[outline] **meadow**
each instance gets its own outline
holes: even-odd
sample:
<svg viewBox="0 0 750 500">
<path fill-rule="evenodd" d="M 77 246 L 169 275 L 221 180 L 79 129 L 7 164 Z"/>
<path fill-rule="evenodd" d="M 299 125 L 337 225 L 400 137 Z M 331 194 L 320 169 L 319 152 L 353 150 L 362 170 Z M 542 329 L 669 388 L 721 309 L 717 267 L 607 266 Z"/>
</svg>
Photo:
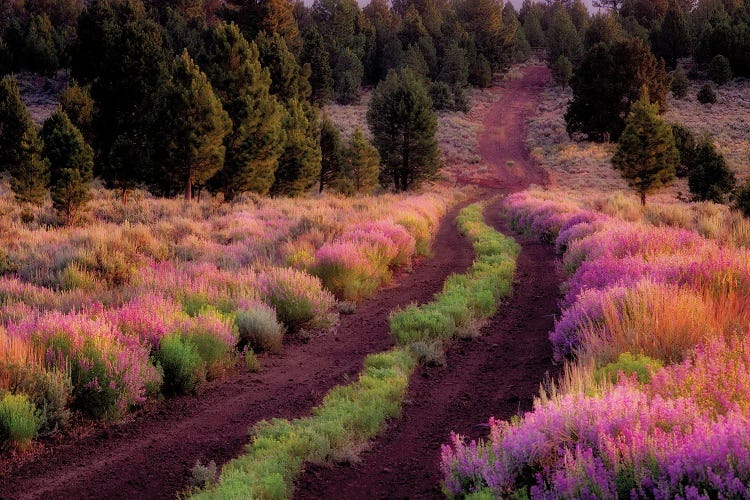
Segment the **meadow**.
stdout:
<svg viewBox="0 0 750 500">
<path fill-rule="evenodd" d="M 750 371 L 750 257 L 744 240 L 702 232 L 705 220 L 695 214 L 706 206 L 668 206 L 672 217 L 658 220 L 621 195 L 600 195 L 598 199 L 580 198 L 563 191 L 529 191 L 510 196 L 504 206 L 515 227 L 557 246 L 566 277 L 561 305 L 563 309 L 550 336 L 556 360 L 564 366 L 561 378 L 541 391 L 533 411 L 508 421 L 490 420 L 490 438 L 468 443 L 456 435 L 443 447 L 442 466 L 445 490 L 449 497 L 580 498 L 745 498 L 750 490 L 750 396 L 747 376 Z"/>
<path fill-rule="evenodd" d="M 32 223 L 6 193 L 0 201 L 0 432 L 4 445 L 22 450 L 37 436 L 48 436 L 67 426 L 73 414 L 95 419 L 118 420 L 152 399 L 194 392 L 204 381 L 224 376 L 244 361 L 249 369 L 258 369 L 258 354 L 281 352 L 286 341 L 332 327 L 342 307 L 348 309 L 390 281 L 394 270 L 408 268 L 414 259 L 428 255 L 436 227 L 458 195 L 441 189 L 430 194 L 348 198 L 324 196 L 300 200 L 248 198 L 232 204 L 219 204 L 210 199 L 195 203 L 153 198 L 139 193 L 124 205 L 114 193 L 98 190 L 82 223 L 71 227 L 51 226 L 54 215 L 49 207 L 35 209 Z"/>
</svg>

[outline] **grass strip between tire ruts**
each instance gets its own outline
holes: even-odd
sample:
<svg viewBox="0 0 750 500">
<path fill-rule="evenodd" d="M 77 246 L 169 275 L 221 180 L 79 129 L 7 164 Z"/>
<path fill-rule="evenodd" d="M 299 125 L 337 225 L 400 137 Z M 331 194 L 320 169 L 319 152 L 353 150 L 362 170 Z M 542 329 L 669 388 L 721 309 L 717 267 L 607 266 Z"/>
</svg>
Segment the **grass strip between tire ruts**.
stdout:
<svg viewBox="0 0 750 500">
<path fill-rule="evenodd" d="M 387 420 L 398 416 L 409 378 L 418 360 L 421 344 L 443 343 L 475 329 L 478 323 L 495 314 L 499 301 L 511 294 L 513 277 L 520 248 L 517 243 L 484 223 L 483 216 L 484 203 L 477 203 L 463 209 L 457 219 L 459 230 L 471 240 L 476 254 L 475 262 L 467 273 L 449 277 L 434 301 L 420 307 L 410 306 L 391 315 L 391 335 L 400 346 L 390 351 L 366 356 L 364 369 L 357 381 L 331 390 L 320 405 L 314 408 L 311 416 L 292 420 L 276 419 L 260 422 L 251 429 L 252 439 L 245 454 L 227 463 L 223 468 L 218 483 L 193 494 L 193 498 L 250 498 L 277 499 L 290 497 L 304 462 L 320 463 L 352 458 L 383 428 Z"/>
</svg>

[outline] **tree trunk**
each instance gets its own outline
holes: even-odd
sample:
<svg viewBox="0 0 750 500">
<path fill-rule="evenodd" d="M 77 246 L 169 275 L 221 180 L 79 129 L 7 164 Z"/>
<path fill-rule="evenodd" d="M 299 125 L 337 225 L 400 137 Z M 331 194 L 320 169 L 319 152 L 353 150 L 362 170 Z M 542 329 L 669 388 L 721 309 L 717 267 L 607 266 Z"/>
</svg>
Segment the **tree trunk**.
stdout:
<svg viewBox="0 0 750 500">
<path fill-rule="evenodd" d="M 122 190 L 122 201 L 123 205 L 127 205 L 128 203 L 128 197 L 129 193 L 128 189 L 124 188 Z"/>
<path fill-rule="evenodd" d="M 185 200 L 187 201 L 191 201 L 192 199 L 192 180 L 188 177 L 185 188 Z"/>
<path fill-rule="evenodd" d="M 644 192 L 642 193 L 640 193 L 640 197 L 641 205 L 645 207 L 646 203 L 646 193 Z"/>
</svg>

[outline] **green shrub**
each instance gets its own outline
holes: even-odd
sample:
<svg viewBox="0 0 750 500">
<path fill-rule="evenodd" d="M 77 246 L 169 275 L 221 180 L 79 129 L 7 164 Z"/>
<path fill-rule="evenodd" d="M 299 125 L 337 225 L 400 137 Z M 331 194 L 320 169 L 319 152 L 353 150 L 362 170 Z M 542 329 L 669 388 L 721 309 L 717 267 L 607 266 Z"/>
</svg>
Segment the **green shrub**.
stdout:
<svg viewBox="0 0 750 500">
<path fill-rule="evenodd" d="M 202 360 L 197 345 L 185 339 L 179 333 L 166 336 L 162 339 L 158 351 L 157 358 L 163 370 L 164 392 L 168 394 L 184 394 L 192 392 L 205 377 Z"/>
<path fill-rule="evenodd" d="M 72 384 L 68 373 L 58 370 L 42 370 L 37 367 L 29 366 L 21 367 L 6 367 L 12 381 L 12 392 L 22 393 L 28 395 L 30 402 L 37 408 L 40 419 L 39 434 L 49 434 L 66 426 L 70 416 L 69 405 L 72 392 Z"/>
<path fill-rule="evenodd" d="M 105 353 L 96 344 L 94 339 L 86 339 L 78 355 L 79 359 L 85 360 L 85 363 L 77 362 L 72 364 L 72 378 L 75 382 L 74 395 L 74 406 L 82 411 L 95 418 L 116 418 L 119 410 L 117 404 L 119 395 L 108 367 L 108 361 L 105 357 Z"/>
<path fill-rule="evenodd" d="M 390 327 L 391 335 L 398 344 L 404 345 L 412 342 L 435 339 L 451 339 L 456 332 L 456 325 L 450 316 L 434 307 L 426 308 L 421 308 L 412 304 L 405 309 L 393 312 L 390 316 Z"/>
<path fill-rule="evenodd" d="M 672 93 L 675 98 L 680 100 L 684 99 L 687 95 L 689 90 L 689 81 L 683 69 L 679 68 L 673 73 L 672 78 L 671 89 Z"/>
<path fill-rule="evenodd" d="M 439 342 L 433 342 L 417 341 L 409 345 L 409 352 L 414 359 L 422 366 L 445 366 L 446 362 L 444 348 L 443 344 Z"/>
<path fill-rule="evenodd" d="M 301 271 L 289 268 L 270 268 L 263 271 L 259 280 L 263 300 L 268 303 L 275 309 L 279 319 L 284 323 L 290 332 L 296 332 L 303 328 L 325 328 L 333 324 L 332 310 L 335 304 L 335 299 L 329 292 L 323 289 L 320 279 Z"/>
<path fill-rule="evenodd" d="M 242 350 L 246 346 L 250 346 L 254 352 L 268 352 L 277 353 L 281 351 L 283 346 L 284 328 L 278 321 L 274 310 L 266 306 L 259 304 L 258 307 L 253 307 L 237 311 L 235 321 L 239 331 L 239 349 Z"/>
<path fill-rule="evenodd" d="M 711 61 L 709 67 L 709 73 L 711 80 L 720 86 L 725 84 L 732 80 L 733 74 L 730 62 L 725 56 L 718 54 Z"/>
<path fill-rule="evenodd" d="M 652 374 L 662 367 L 663 363 L 659 360 L 654 359 L 647 356 L 640 355 L 636 355 L 626 352 L 620 354 L 617 362 L 611 363 L 597 369 L 596 374 L 597 381 L 608 381 L 615 384 L 619 378 L 621 373 L 629 377 L 635 375 L 639 383 L 644 384 L 650 382 Z"/>
<path fill-rule="evenodd" d="M 717 97 L 716 93 L 713 88 L 710 84 L 705 84 L 699 92 L 697 96 L 697 100 L 702 104 L 713 104 L 717 102 Z"/>
<path fill-rule="evenodd" d="M 260 362 L 255 354 L 252 349 L 246 349 L 244 353 L 244 358 L 246 366 L 249 371 L 254 373 L 260 371 L 261 367 Z"/>
<path fill-rule="evenodd" d="M 290 421 L 279 419 L 257 423 L 252 430 L 253 437 L 245 455 L 231 461 L 223 467 L 218 484 L 194 495 L 194 498 L 253 498 L 276 499 L 288 498 L 292 495 L 294 480 L 299 476 L 303 462 L 320 462 L 334 460 L 343 456 L 351 457 L 364 441 L 371 438 L 382 429 L 387 419 L 397 416 L 414 364 L 410 355 L 402 350 L 393 351 L 368 356 L 365 361 L 365 367 L 357 382 L 334 389 L 325 397 L 321 405 L 315 408 L 311 417 Z"/>
<path fill-rule="evenodd" d="M 41 419 L 33 404 L 29 400 L 28 396 L 21 394 L 6 394 L 0 401 L 0 442 L 6 443 L 17 448 L 25 448 L 36 435 L 41 425 Z"/>
</svg>

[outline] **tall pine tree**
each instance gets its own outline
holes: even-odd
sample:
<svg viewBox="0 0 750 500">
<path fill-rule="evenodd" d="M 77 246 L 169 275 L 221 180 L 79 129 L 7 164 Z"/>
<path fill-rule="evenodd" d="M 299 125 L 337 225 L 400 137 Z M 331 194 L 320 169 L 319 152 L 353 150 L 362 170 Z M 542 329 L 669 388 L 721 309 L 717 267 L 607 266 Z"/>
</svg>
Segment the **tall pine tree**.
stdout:
<svg viewBox="0 0 750 500">
<path fill-rule="evenodd" d="M 350 197 L 356 194 L 371 194 L 378 188 L 380 171 L 380 157 L 377 150 L 365 137 L 362 131 L 357 126 L 345 151 L 344 159 L 338 181 L 338 191 Z"/>
<path fill-rule="evenodd" d="M 231 121 L 222 106 L 205 74 L 203 74 L 185 50 L 174 62 L 172 86 L 167 97 L 167 108 L 170 114 L 168 133 L 170 138 L 166 158 L 167 175 L 184 186 L 185 200 L 192 199 L 194 184 L 203 184 L 222 168 L 225 155 L 224 139 L 231 129 Z"/>
<path fill-rule="evenodd" d="M 41 134 L 44 145 L 44 155 L 49 161 L 51 194 L 53 206 L 60 216 L 68 224 L 72 222 L 79 211 L 90 199 L 90 184 L 93 178 L 93 151 L 63 111 L 57 111 L 49 118 L 44 123 Z"/>
<path fill-rule="evenodd" d="M 321 153 L 318 138 L 318 126 L 315 117 L 315 110 L 293 98 L 288 104 L 287 109 L 288 113 L 284 121 L 284 126 L 287 137 L 283 154 L 280 159 L 275 181 L 270 193 L 277 196 L 298 196 L 303 194 L 314 186 L 320 175 L 321 163 Z"/>
<path fill-rule="evenodd" d="M 7 170 L 14 164 L 18 162 L 21 156 L 22 140 L 28 129 L 34 127 L 29 113 L 21 98 L 17 80 L 12 76 L 6 76 L 0 82 L 0 172 Z"/>
<path fill-rule="evenodd" d="M 19 155 L 16 162 L 10 168 L 10 185 L 16 199 L 20 203 L 25 203 L 41 205 L 45 200 L 49 178 L 49 163 L 43 155 L 43 144 L 37 132 L 33 127 L 29 127 L 23 135 L 18 149 Z"/>
<path fill-rule="evenodd" d="M 325 188 L 331 186 L 336 183 L 337 176 L 340 174 L 343 153 L 339 130 L 330 118 L 326 114 L 321 121 L 320 132 L 321 167 L 319 179 L 319 192 L 322 193 Z"/>
<path fill-rule="evenodd" d="M 379 84 L 373 93 L 367 114 L 367 121 L 374 138 L 374 143 L 386 168 L 385 174 L 391 178 L 397 190 L 405 191 L 417 185 L 420 181 L 432 177 L 437 171 L 440 164 L 435 134 L 437 127 L 437 118 L 426 90 L 415 75 L 410 70 L 404 70 L 399 73 L 391 71 L 385 80 Z"/>
<path fill-rule="evenodd" d="M 227 201 L 232 200 L 237 194 L 250 191 L 263 195 L 267 194 L 273 184 L 279 158 L 282 153 L 285 139 L 282 124 L 284 109 L 270 92 L 271 81 L 269 71 L 261 67 L 257 46 L 253 43 L 248 43 L 236 25 L 221 24 L 207 31 L 204 42 L 204 50 L 200 57 L 201 67 L 210 80 L 233 124 L 232 130 L 223 141 L 226 149 L 224 166 L 211 181 L 212 186 L 223 193 Z"/>
<path fill-rule="evenodd" d="M 676 147 L 671 127 L 664 122 L 659 115 L 659 104 L 651 104 L 648 95 L 648 91 L 644 88 L 640 99 L 634 103 L 628 117 L 626 127 L 619 141 L 617 150 L 612 159 L 613 164 L 621 173 L 628 183 L 640 196 L 641 202 L 644 206 L 648 194 L 672 182 L 676 174 L 676 168 L 680 160 L 679 152 Z"/>
</svg>

